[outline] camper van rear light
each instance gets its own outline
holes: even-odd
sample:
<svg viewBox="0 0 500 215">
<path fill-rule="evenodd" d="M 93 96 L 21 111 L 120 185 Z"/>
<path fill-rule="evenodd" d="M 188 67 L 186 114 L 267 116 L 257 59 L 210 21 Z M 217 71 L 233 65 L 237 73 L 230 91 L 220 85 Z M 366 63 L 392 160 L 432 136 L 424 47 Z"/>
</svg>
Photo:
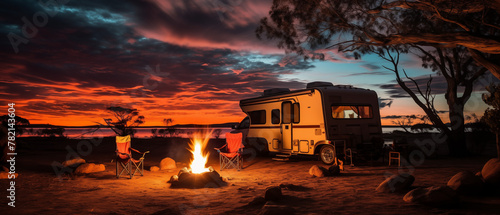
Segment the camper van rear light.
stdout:
<svg viewBox="0 0 500 215">
<path fill-rule="evenodd" d="M 328 141 L 328 144 L 331 144 L 331 141 Z"/>
</svg>

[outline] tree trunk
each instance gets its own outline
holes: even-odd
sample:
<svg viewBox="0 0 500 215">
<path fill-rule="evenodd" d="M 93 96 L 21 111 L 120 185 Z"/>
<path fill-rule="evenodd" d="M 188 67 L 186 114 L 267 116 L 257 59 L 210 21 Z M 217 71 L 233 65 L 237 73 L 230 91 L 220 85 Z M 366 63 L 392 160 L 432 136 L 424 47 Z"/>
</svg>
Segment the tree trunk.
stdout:
<svg viewBox="0 0 500 215">
<path fill-rule="evenodd" d="M 460 157 L 468 155 L 468 151 L 467 149 L 465 132 L 464 117 L 463 108 L 464 110 L 464 105 L 460 104 L 449 104 L 449 115 L 451 126 L 451 130 L 450 135 L 447 140 L 448 145 L 451 155 L 454 156 Z"/>
</svg>

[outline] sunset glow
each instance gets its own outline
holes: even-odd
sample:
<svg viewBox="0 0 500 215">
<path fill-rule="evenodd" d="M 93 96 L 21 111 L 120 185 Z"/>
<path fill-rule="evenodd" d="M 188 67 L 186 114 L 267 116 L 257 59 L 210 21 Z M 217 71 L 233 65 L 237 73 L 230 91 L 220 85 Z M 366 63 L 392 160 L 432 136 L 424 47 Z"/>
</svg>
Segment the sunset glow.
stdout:
<svg viewBox="0 0 500 215">
<path fill-rule="evenodd" d="M 213 124 L 240 121 L 245 115 L 238 106 L 238 102 L 243 99 L 259 96 L 264 89 L 275 88 L 303 89 L 306 83 L 314 81 L 326 81 L 375 90 L 380 98 L 382 116 L 417 114 L 422 114 L 421 110 L 398 86 L 392 73 L 383 68 L 384 62 L 375 56 L 366 55 L 360 60 L 355 60 L 352 55 L 334 50 L 317 50 L 325 54 L 325 61 L 304 61 L 302 57 L 279 50 L 273 40 L 257 40 L 254 31 L 261 18 L 267 15 L 272 1 L 240 1 L 223 8 L 215 6 L 206 1 L 194 1 L 190 3 L 154 0 L 141 3 L 120 2 L 120 6 L 102 3 L 88 8 L 83 2 L 72 2 L 52 8 L 57 13 L 47 21 L 27 43 L 12 44 L 8 37 L 4 37 L 0 54 L 4 60 L 0 64 L 2 74 L 0 100 L 4 104 L 14 102 L 19 116 L 29 119 L 32 124 L 48 124 L 68 126 L 96 125 L 111 115 L 104 110 L 110 106 L 120 106 L 138 109 L 145 118 L 144 126 L 160 126 L 165 118 L 173 118 L 173 124 Z M 401 65 L 421 85 L 431 73 L 434 77 L 433 90 L 436 94 L 436 106 L 440 112 L 448 109 L 444 96 L 444 80 L 429 70 L 422 68 L 418 58 L 408 55 L 403 57 Z M 0 25 L 0 32 L 4 35 L 14 35 L 23 36 L 23 16 L 31 18 L 37 11 L 46 11 L 39 4 L 23 5 L 22 13 L 6 11 Z M 486 106 L 480 99 L 485 84 L 489 84 L 491 77 L 486 77 L 477 86 L 465 110 L 466 114 L 475 113 L 481 116 Z M 382 119 L 382 124 L 391 126 L 392 120 Z M 447 114 L 443 111 L 442 118 L 447 122 Z M 11 2 L 11 8 L 21 3 Z"/>
</svg>

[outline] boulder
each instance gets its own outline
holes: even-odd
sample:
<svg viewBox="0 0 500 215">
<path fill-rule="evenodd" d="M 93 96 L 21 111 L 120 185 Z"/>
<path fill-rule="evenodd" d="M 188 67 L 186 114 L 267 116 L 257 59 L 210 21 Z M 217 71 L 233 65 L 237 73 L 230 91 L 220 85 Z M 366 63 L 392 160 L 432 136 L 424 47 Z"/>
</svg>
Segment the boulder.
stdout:
<svg viewBox="0 0 500 215">
<path fill-rule="evenodd" d="M 153 172 L 159 171 L 161 169 L 157 166 L 152 166 L 151 168 L 150 166 L 150 171 Z"/>
<path fill-rule="evenodd" d="M 85 163 L 87 162 L 83 159 L 79 157 L 77 157 L 77 158 L 69 160 L 64 161 L 62 164 L 64 167 L 74 166 L 75 164 L 75 166 L 81 164 Z"/>
<path fill-rule="evenodd" d="M 417 188 L 407 193 L 403 198 L 404 201 L 410 203 L 414 203 L 435 206 L 450 206 L 454 204 L 458 203 L 458 195 L 454 190 L 447 186 L 432 186 L 434 187 L 422 188 Z"/>
<path fill-rule="evenodd" d="M 75 171 L 73 172 L 76 174 L 84 174 L 98 172 L 105 171 L 105 166 L 102 164 L 86 163 L 77 167 Z"/>
<path fill-rule="evenodd" d="M 171 158 L 167 157 L 167 158 L 162 159 L 160 163 L 160 167 L 158 167 L 162 170 L 170 170 L 175 169 L 177 168 L 175 160 L 174 160 Z"/>
<path fill-rule="evenodd" d="M 326 168 L 316 165 L 314 165 L 310 168 L 309 173 L 311 175 L 317 177 L 324 177 L 326 172 L 329 172 L 326 169 Z"/>
<path fill-rule="evenodd" d="M 404 191 L 410 188 L 410 187 L 415 180 L 415 176 L 408 174 L 395 174 L 397 175 L 393 175 L 382 182 L 376 189 L 377 192 L 389 193 L 400 192 Z"/>
<path fill-rule="evenodd" d="M 483 167 L 481 171 L 481 174 L 486 184 L 491 185 L 498 188 L 500 187 L 500 160 L 497 158 L 493 158 L 488 161 Z"/>
<path fill-rule="evenodd" d="M 447 186 L 451 188 L 459 193 L 468 194 L 476 194 L 481 192 L 482 191 L 484 182 L 481 178 L 477 176 L 473 173 L 469 171 L 464 171 L 460 172 L 455 175 L 448 181 Z"/>
<path fill-rule="evenodd" d="M 282 194 L 281 187 L 279 186 L 270 186 L 272 187 L 268 187 L 265 192 L 265 200 L 268 201 L 278 201 L 282 198 Z"/>
</svg>

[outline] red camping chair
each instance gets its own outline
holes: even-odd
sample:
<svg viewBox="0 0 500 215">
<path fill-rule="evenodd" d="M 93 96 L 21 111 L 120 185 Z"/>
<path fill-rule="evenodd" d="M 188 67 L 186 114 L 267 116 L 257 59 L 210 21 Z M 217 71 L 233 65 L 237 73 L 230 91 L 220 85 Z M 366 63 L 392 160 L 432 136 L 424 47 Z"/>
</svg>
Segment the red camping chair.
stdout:
<svg viewBox="0 0 500 215">
<path fill-rule="evenodd" d="M 242 143 L 242 133 L 226 133 L 226 144 L 219 148 L 214 148 L 219 152 L 220 164 L 220 170 L 227 169 L 230 167 L 233 167 L 238 170 L 238 171 L 242 169 L 243 159 L 242 155 L 244 146 Z M 224 147 L 226 150 L 221 151 Z"/>
<path fill-rule="evenodd" d="M 138 172 L 143 176 L 144 164 L 144 157 L 146 153 L 149 153 L 149 151 L 143 153 L 135 149 L 131 148 L 131 141 L 130 135 L 125 136 L 116 136 L 116 175 L 118 179 L 125 171 L 131 178 Z M 132 157 L 132 151 L 142 154 L 142 157 L 137 160 Z"/>
</svg>

